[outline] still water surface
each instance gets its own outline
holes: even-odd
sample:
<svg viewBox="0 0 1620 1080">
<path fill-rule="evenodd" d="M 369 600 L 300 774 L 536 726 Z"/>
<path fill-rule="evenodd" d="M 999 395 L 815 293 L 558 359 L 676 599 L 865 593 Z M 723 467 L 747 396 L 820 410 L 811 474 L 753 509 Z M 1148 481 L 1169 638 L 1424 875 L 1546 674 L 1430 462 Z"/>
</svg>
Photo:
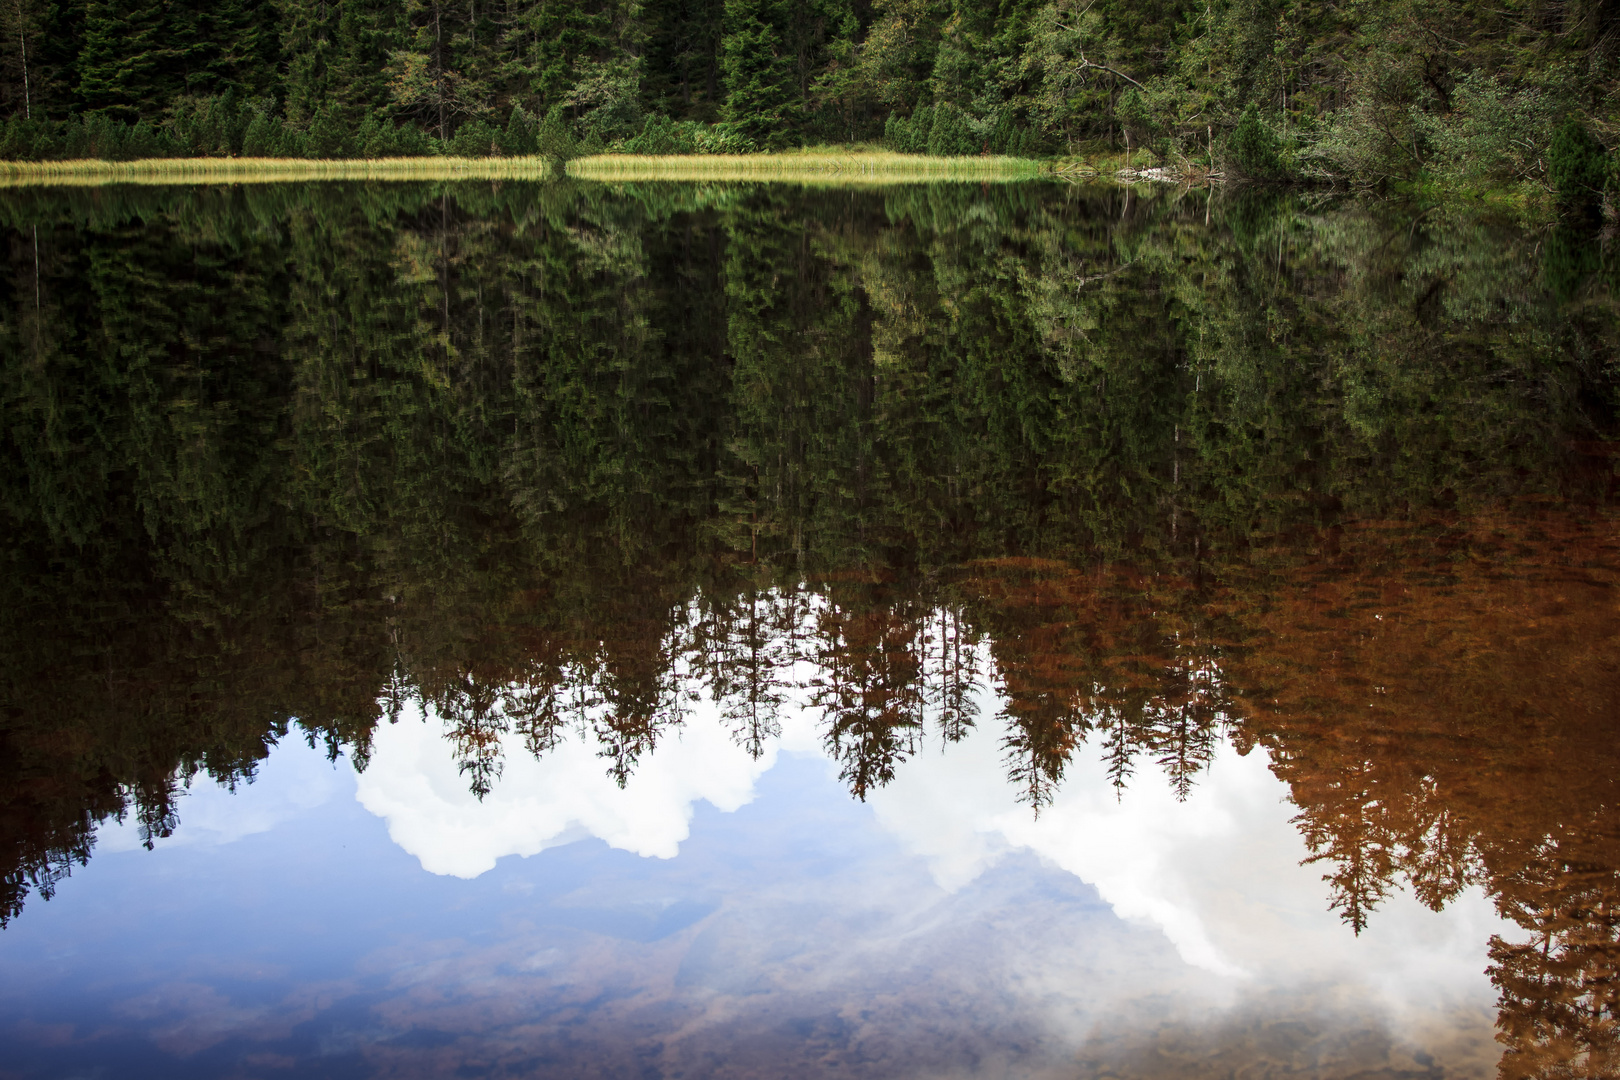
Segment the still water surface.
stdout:
<svg viewBox="0 0 1620 1080">
<path fill-rule="evenodd" d="M 1039 184 L 845 188 L 527 184 L 18 189 L 0 195 L 3 590 L 0 606 L 0 1076 L 1208 1077 L 1567 1077 L 1620 1071 L 1620 724 L 1620 534 L 1614 504 L 1620 352 L 1612 259 L 1598 237 L 1513 227 L 1462 211 Z"/>
</svg>

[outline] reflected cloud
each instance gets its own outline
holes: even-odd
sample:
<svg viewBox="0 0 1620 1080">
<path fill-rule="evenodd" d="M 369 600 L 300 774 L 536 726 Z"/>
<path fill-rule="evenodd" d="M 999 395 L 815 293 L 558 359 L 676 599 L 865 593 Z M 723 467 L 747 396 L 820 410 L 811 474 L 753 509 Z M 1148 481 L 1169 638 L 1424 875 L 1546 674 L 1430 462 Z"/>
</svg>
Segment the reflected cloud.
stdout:
<svg viewBox="0 0 1620 1080">
<path fill-rule="evenodd" d="M 1486 973 L 1489 936 L 1513 932 L 1480 887 L 1468 888 L 1441 912 L 1430 911 L 1405 889 L 1391 895 L 1359 937 L 1329 905 L 1329 890 L 1293 820 L 1296 810 L 1263 751 L 1242 755 L 1226 741 L 1184 800 L 1179 800 L 1164 768 L 1144 760 L 1133 782 L 1120 792 L 1109 783 L 1102 748 L 1087 745 L 1075 756 L 1063 786 L 1038 816 L 1014 800 L 995 739 L 984 733 L 918 758 L 870 800 L 878 818 L 909 850 L 925 858 L 942 888 L 960 889 L 1011 851 L 1025 849 L 1093 886 L 1121 918 L 1153 925 L 1166 935 L 1185 962 L 1239 985 L 1262 987 L 1333 983 L 1370 993 L 1393 1013 L 1437 1004 L 1485 1008 L 1496 996 Z"/>
<path fill-rule="evenodd" d="M 1442 911 L 1430 911 L 1406 891 L 1390 896 L 1376 920 L 1358 936 L 1329 905 L 1329 888 L 1293 820 L 1296 810 L 1262 750 L 1243 754 L 1224 741 L 1184 799 L 1165 769 L 1147 760 L 1123 791 L 1111 784 L 1101 747 L 1083 747 L 1050 803 L 1035 814 L 1008 782 L 998 733 L 983 728 L 954 743 L 925 750 L 867 800 L 872 820 L 941 892 L 933 894 L 913 883 L 889 899 L 919 920 L 907 931 L 885 919 L 885 939 L 918 933 L 946 897 L 984 890 L 976 883 L 1023 852 L 1093 888 L 1116 916 L 1162 936 L 1186 971 L 1188 1000 L 1232 1006 L 1290 990 L 1311 997 L 1313 1009 L 1375 1014 L 1418 1039 L 1486 1024 L 1495 992 L 1485 972 L 1489 937 L 1511 931 L 1480 888 L 1469 888 Z M 825 781 L 814 798 L 847 801 L 808 708 L 786 709 L 783 736 L 755 760 L 736 744 L 714 706 L 705 701 L 647 755 L 623 789 L 615 785 L 591 737 L 575 733 L 537 760 L 514 739 L 505 748 L 504 777 L 482 801 L 473 796 L 446 747 L 445 726 L 420 715 L 379 731 L 371 767 L 360 777 L 357 798 L 388 824 L 390 837 L 432 873 L 476 878 L 505 855 L 529 855 L 587 837 L 644 857 L 673 859 L 687 840 L 699 801 L 729 814 L 750 803 L 784 747 L 817 754 Z M 697 939 L 682 971 L 716 970 L 754 986 L 772 970 L 740 942 L 775 948 L 798 937 L 788 927 L 739 918 L 736 896 Z M 837 954 L 857 955 L 875 946 L 863 935 L 839 934 Z M 1048 971 L 1057 1000 L 1070 1001 L 1079 990 L 1060 969 Z M 976 970 L 990 971 L 998 962 L 973 947 L 964 951 Z M 713 885 L 722 891 L 758 888 L 734 875 Z M 817 972 L 844 966 L 818 946 Z M 909 875 L 888 857 L 889 889 Z M 835 890 L 821 899 L 834 910 L 853 901 Z M 996 715 L 991 693 L 981 688 L 980 714 Z M 729 926 L 722 951 L 714 954 L 716 926 Z M 1108 981 L 1118 990 L 1138 981 L 1116 975 Z M 1028 950 L 1053 949 L 1031 932 Z M 1022 970 L 1006 976 L 1034 977 L 1025 951 Z M 1157 964 L 1161 988 L 1169 970 Z"/>
<path fill-rule="evenodd" d="M 572 731 L 543 756 L 530 755 L 515 732 L 501 736 L 503 777 L 481 800 L 471 791 L 452 754 L 447 752 L 444 725 L 420 708 L 376 732 L 371 763 L 358 779 L 357 798 L 365 808 L 387 822 L 390 837 L 431 873 L 472 879 L 494 868 L 500 857 L 528 855 L 586 838 L 597 838 L 617 849 L 652 858 L 673 859 L 689 832 L 695 804 L 703 800 L 723 811 L 733 811 L 753 800 L 756 780 L 773 765 L 782 746 L 803 747 L 803 739 L 787 734 L 755 760 L 723 727 L 715 710 L 705 702 L 658 744 L 620 788 L 611 776 L 594 737 Z"/>
</svg>

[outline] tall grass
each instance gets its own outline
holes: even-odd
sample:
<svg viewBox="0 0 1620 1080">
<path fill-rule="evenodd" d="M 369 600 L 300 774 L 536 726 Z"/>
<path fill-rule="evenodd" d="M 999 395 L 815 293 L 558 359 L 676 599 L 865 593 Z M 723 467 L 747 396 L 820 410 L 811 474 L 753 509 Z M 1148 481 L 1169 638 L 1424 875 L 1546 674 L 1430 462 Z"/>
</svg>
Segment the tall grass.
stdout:
<svg viewBox="0 0 1620 1080">
<path fill-rule="evenodd" d="M 1009 181 L 1039 177 L 1044 171 L 1039 161 L 1001 156 L 936 157 L 888 152 L 831 153 L 812 151 L 793 153 L 723 155 L 600 155 L 572 160 L 567 164 L 567 174 L 581 179 L 605 181 L 668 180 L 769 180 L 834 183 L 899 183 L 924 180 Z"/>
<path fill-rule="evenodd" d="M 255 183 L 318 180 L 540 179 L 554 167 L 540 157 L 496 158 L 413 157 L 358 160 L 327 160 L 292 158 L 221 158 L 151 159 L 126 162 L 84 161 L 0 162 L 0 186 L 37 185 L 93 185 L 109 183 Z"/>
<path fill-rule="evenodd" d="M 415 157 L 354 160 L 206 157 L 111 162 L 95 160 L 0 163 L 0 186 L 41 185 L 93 185 L 109 183 L 258 183 L 321 180 L 541 179 L 556 169 L 542 157 Z M 933 180 L 1010 181 L 1033 178 L 1050 171 L 1034 160 L 995 156 L 935 157 L 887 152 L 830 152 L 813 150 L 799 153 L 682 156 L 600 155 L 569 161 L 567 175 L 583 180 L 610 181 L 677 180 L 757 180 L 840 184 L 895 183 Z"/>
</svg>

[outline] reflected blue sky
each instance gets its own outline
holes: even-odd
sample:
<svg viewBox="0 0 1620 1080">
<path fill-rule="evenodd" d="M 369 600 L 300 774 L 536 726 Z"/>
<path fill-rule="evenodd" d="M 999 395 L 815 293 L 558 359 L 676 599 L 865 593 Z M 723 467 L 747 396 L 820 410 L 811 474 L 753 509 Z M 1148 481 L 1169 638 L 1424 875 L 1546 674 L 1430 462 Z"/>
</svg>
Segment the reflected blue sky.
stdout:
<svg viewBox="0 0 1620 1080">
<path fill-rule="evenodd" d="M 0 936 L 1 1075 L 28 1076 L 968 1076 L 1166 1075 L 1183 1043 L 1212 1068 L 1264 1061 L 1377 1074 L 1490 1075 L 1496 1056 L 1485 948 L 1496 918 L 1477 892 L 1438 913 L 1394 896 L 1359 939 L 1327 908 L 1320 867 L 1308 866 L 1285 793 L 1262 755 L 1223 750 L 1185 803 L 1147 766 L 1118 797 L 1093 757 L 1080 756 L 1057 800 L 1037 817 L 1008 788 L 993 724 L 951 748 L 929 747 L 865 805 L 842 789 L 805 710 L 788 716 L 782 738 L 755 762 L 700 705 L 619 790 L 593 746 L 577 738 L 540 761 L 509 745 L 501 779 L 482 803 L 469 794 L 436 721 L 413 716 L 381 729 L 364 775 L 292 740 L 276 749 L 254 782 L 233 794 L 201 780 L 181 802 L 178 830 L 147 853 L 130 825 L 104 827 L 92 862 Z"/>
</svg>

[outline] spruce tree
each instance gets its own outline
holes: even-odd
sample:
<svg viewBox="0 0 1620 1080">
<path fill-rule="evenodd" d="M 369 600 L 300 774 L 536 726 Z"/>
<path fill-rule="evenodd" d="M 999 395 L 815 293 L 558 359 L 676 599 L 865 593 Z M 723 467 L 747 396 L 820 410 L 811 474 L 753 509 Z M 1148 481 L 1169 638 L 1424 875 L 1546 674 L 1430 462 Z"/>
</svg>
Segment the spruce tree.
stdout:
<svg viewBox="0 0 1620 1080">
<path fill-rule="evenodd" d="M 726 0 L 725 23 L 727 33 L 721 44 L 721 75 L 726 94 L 722 117 L 755 143 L 775 148 L 786 144 L 794 115 L 792 58 L 785 53 L 782 36 L 772 16 L 778 14 L 780 5 L 772 0 Z"/>
<path fill-rule="evenodd" d="M 173 57 L 165 36 L 164 6 L 161 0 L 134 0 L 130 3 L 100 1 L 90 4 L 86 13 L 85 44 L 79 59 L 78 94 L 87 111 L 129 121 L 159 112 L 168 101 L 164 63 Z"/>
</svg>

